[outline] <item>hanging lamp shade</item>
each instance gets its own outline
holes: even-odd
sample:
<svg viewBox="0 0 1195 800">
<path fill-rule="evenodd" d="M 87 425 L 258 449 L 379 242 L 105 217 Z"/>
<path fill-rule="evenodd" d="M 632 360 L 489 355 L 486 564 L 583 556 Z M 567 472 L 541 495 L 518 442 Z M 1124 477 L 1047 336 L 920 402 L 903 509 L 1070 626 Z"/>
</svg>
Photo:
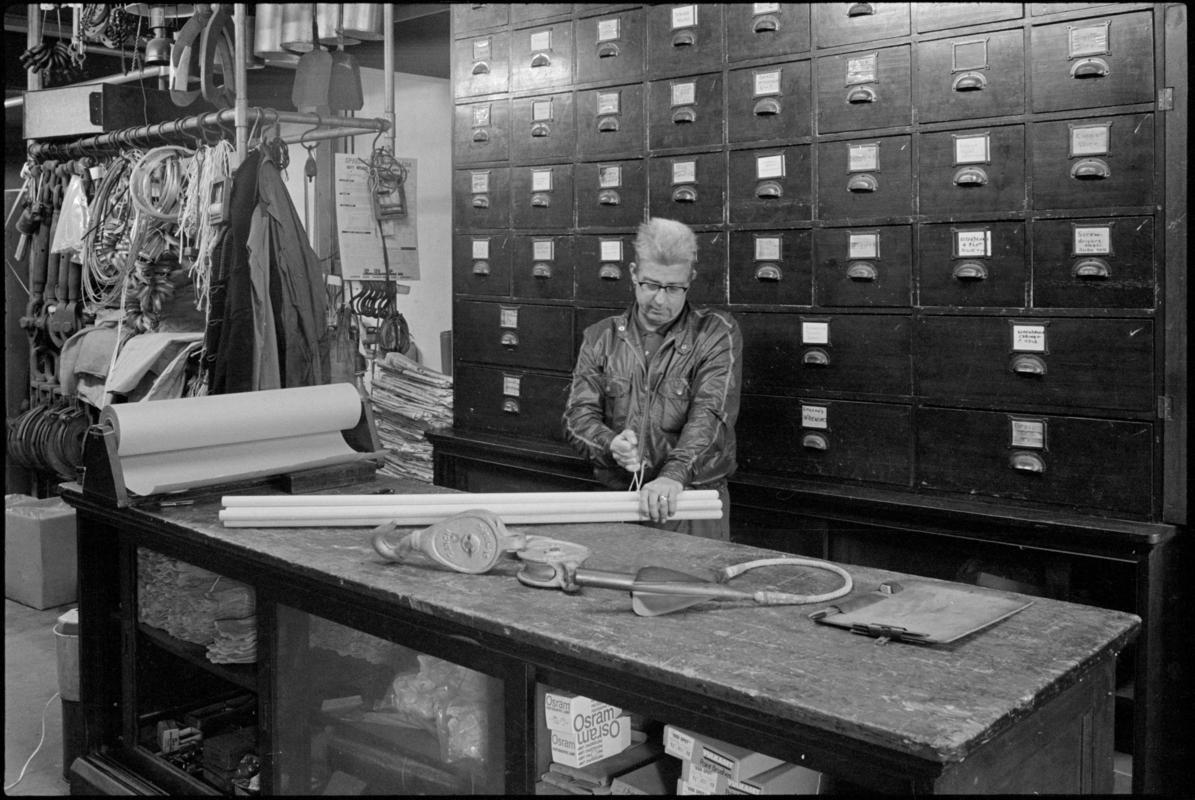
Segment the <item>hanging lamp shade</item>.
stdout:
<svg viewBox="0 0 1195 800">
<path fill-rule="evenodd" d="M 326 45 L 334 45 L 341 43 L 348 45 L 360 44 L 361 40 L 352 36 L 345 32 L 342 41 L 338 35 L 337 29 L 340 19 L 339 15 L 342 4 L 347 11 L 347 4 L 321 3 L 317 5 L 317 26 L 320 43 Z"/>
<path fill-rule="evenodd" d="M 306 53 L 312 49 L 311 16 L 311 4 L 291 3 L 283 7 L 281 38 L 281 48 L 294 53 Z M 316 26 L 320 44 L 331 45 L 340 43 L 336 30 L 338 22 L 338 4 L 322 3 L 316 5 Z M 361 40 L 346 35 L 343 40 L 344 46 L 358 44 Z"/>
<path fill-rule="evenodd" d="M 374 3 L 345 3 L 343 7 L 343 19 L 342 26 L 347 46 L 349 37 L 362 41 L 382 41 L 384 36 L 382 4 Z"/>
<path fill-rule="evenodd" d="M 278 66 L 296 68 L 299 60 L 299 55 L 282 48 L 281 41 L 284 11 L 287 6 L 270 3 L 259 3 L 256 8 L 256 15 L 254 25 L 253 54 L 260 59 L 268 66 Z"/>
<path fill-rule="evenodd" d="M 194 4 L 150 3 L 130 3 L 123 6 L 124 11 L 129 14 L 148 17 L 155 17 L 159 15 L 163 19 L 188 17 L 194 14 Z"/>
</svg>

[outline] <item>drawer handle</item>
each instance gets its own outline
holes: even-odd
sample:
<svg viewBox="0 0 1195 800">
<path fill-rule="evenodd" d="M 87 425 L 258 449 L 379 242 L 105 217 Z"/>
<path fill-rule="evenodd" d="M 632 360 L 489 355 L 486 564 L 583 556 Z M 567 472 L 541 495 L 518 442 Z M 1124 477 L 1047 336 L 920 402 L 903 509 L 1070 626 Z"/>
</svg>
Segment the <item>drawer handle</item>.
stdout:
<svg viewBox="0 0 1195 800">
<path fill-rule="evenodd" d="M 762 263 L 756 268 L 755 277 L 758 281 L 777 282 L 782 279 L 782 273 L 777 264 L 773 263 Z"/>
<path fill-rule="evenodd" d="M 980 167 L 972 166 L 960 168 L 954 175 L 954 183 L 960 187 L 981 186 L 988 184 L 988 177 L 986 171 Z"/>
<path fill-rule="evenodd" d="M 612 116 L 600 117 L 598 124 L 598 132 L 617 132 L 620 128 L 619 118 Z"/>
<path fill-rule="evenodd" d="M 599 59 L 604 58 L 616 57 L 620 55 L 620 50 L 616 43 L 612 42 L 607 42 L 598 46 L 597 55 Z"/>
<path fill-rule="evenodd" d="M 802 363 L 814 366 L 828 366 L 830 362 L 829 355 L 824 349 L 818 348 L 812 348 L 803 352 L 802 359 Z"/>
<path fill-rule="evenodd" d="M 774 15 L 764 15 L 759 17 L 754 21 L 753 28 L 754 33 L 774 32 L 778 31 L 780 26 L 779 21 Z"/>
<path fill-rule="evenodd" d="M 955 265 L 952 271 L 953 277 L 957 280 L 966 282 L 987 280 L 988 275 L 987 266 L 979 262 L 971 261 L 964 261 Z"/>
<path fill-rule="evenodd" d="M 504 331 L 500 338 L 500 343 L 503 347 L 514 348 L 518 346 L 519 342 L 517 333 L 510 331 Z"/>
<path fill-rule="evenodd" d="M 875 8 L 873 3 L 858 2 L 851 4 L 847 11 L 847 16 L 850 17 L 866 16 L 875 14 Z"/>
<path fill-rule="evenodd" d="M 850 104 L 854 104 L 873 103 L 877 101 L 877 95 L 874 89 L 869 86 L 860 86 L 851 90 L 846 97 L 846 102 Z"/>
<path fill-rule="evenodd" d="M 770 180 L 758 184 L 756 190 L 756 196 L 761 199 L 778 198 L 783 197 L 783 188 L 778 182 Z"/>
<path fill-rule="evenodd" d="M 778 115 L 781 110 L 779 101 L 773 97 L 766 97 L 759 100 L 754 104 L 753 113 L 757 116 L 767 116 Z"/>
<path fill-rule="evenodd" d="M 472 271 L 473 275 L 486 276 L 490 275 L 490 266 L 488 261 L 482 260 L 474 261 Z"/>
<path fill-rule="evenodd" d="M 862 282 L 871 282 L 876 280 L 878 276 L 878 272 L 873 263 L 860 261 L 851 263 L 847 270 L 847 276 L 850 280 Z"/>
<path fill-rule="evenodd" d="M 487 62 L 481 61 L 474 64 L 471 71 L 473 75 L 481 75 L 490 73 L 490 68 Z"/>
<path fill-rule="evenodd" d="M 696 37 L 695 32 L 691 29 L 684 29 L 674 33 L 672 37 L 672 47 L 687 47 L 696 45 Z"/>
<path fill-rule="evenodd" d="M 550 264 L 542 262 L 538 262 L 533 265 L 532 274 L 534 278 L 541 279 L 547 279 L 552 277 L 552 268 Z"/>
<path fill-rule="evenodd" d="M 530 68 L 536 68 L 549 67 L 551 64 L 550 57 L 544 53 L 537 53 L 532 59 L 530 63 Z"/>
<path fill-rule="evenodd" d="M 680 186 L 675 189 L 672 194 L 672 201 L 680 203 L 695 203 L 697 200 L 697 194 L 696 189 L 690 186 Z"/>
<path fill-rule="evenodd" d="M 600 205 L 609 206 L 618 206 L 621 202 L 619 193 L 617 191 L 610 189 L 606 189 L 599 192 L 598 201 Z"/>
<path fill-rule="evenodd" d="M 672 116 L 672 120 L 674 124 L 687 124 L 694 123 L 696 119 L 696 113 L 694 108 L 686 106 L 674 110 Z"/>
<path fill-rule="evenodd" d="M 1021 354 L 1013 358 L 1011 366 L 1011 370 L 1015 373 L 1023 375 L 1041 376 L 1046 374 L 1046 364 L 1044 360 L 1037 355 Z"/>
<path fill-rule="evenodd" d="M 847 189 L 853 193 L 869 193 L 878 191 L 878 182 L 876 178 L 869 174 L 854 175 L 848 180 Z"/>
<path fill-rule="evenodd" d="M 530 131 L 532 137 L 540 138 L 550 136 L 550 126 L 542 122 L 532 124 Z"/>
<path fill-rule="evenodd" d="M 1070 74 L 1072 78 L 1079 79 L 1100 78 L 1107 77 L 1110 71 L 1108 63 L 1103 58 L 1087 58 L 1080 60 L 1073 64 L 1070 70 Z"/>
<path fill-rule="evenodd" d="M 477 195 L 473 197 L 472 204 L 474 208 L 483 209 L 489 208 L 490 204 L 488 195 Z"/>
<path fill-rule="evenodd" d="M 803 435 L 802 440 L 802 446 L 808 449 L 813 449 L 823 451 L 828 450 L 828 441 L 826 436 L 820 433 L 812 432 L 808 432 Z"/>
<path fill-rule="evenodd" d="M 958 75 L 954 80 L 952 84 L 952 89 L 957 92 L 981 91 L 987 87 L 987 79 L 982 73 L 970 71 Z"/>
<path fill-rule="evenodd" d="M 1085 280 L 1107 280 L 1110 276 L 1110 268 L 1105 260 L 1094 258 L 1089 258 L 1076 263 L 1072 269 L 1072 273 L 1074 277 Z"/>
<path fill-rule="evenodd" d="M 621 280 L 622 274 L 620 267 L 612 263 L 605 263 L 600 266 L 599 271 L 599 279 L 606 280 L 614 281 Z"/>
<path fill-rule="evenodd" d="M 520 414 L 520 407 L 518 401 L 512 398 L 504 398 L 502 405 L 502 410 L 504 413 L 515 414 Z"/>
<path fill-rule="evenodd" d="M 1084 159 L 1074 164 L 1071 169 L 1071 176 L 1078 180 L 1103 180 L 1111 177 L 1111 173 L 1109 165 L 1101 159 L 1090 158 L 1092 159 Z"/>
<path fill-rule="evenodd" d="M 1015 451 L 1010 455 L 1009 464 L 1011 468 L 1018 471 L 1039 474 L 1044 473 L 1046 466 L 1044 460 L 1036 453 L 1025 451 Z"/>
<path fill-rule="evenodd" d="M 531 204 L 534 207 L 550 207 L 550 196 L 544 193 L 536 193 L 532 195 Z"/>
<path fill-rule="evenodd" d="M 485 142 L 489 140 L 488 130 L 482 129 L 476 129 L 472 135 L 472 140 L 475 142 Z"/>
</svg>

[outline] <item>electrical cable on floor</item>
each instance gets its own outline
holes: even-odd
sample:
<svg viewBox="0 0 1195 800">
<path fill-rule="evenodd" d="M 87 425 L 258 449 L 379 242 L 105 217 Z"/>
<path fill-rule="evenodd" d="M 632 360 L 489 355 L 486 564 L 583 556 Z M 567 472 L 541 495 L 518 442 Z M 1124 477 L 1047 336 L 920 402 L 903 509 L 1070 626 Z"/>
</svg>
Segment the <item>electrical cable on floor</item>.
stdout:
<svg viewBox="0 0 1195 800">
<path fill-rule="evenodd" d="M 41 721 L 41 735 L 38 744 L 24 764 L 17 778 L 13 783 L 5 785 L 2 789 L 6 792 L 18 785 L 25 778 L 25 773 L 29 765 L 40 750 L 45 740 L 45 731 L 46 713 L 50 705 L 55 699 L 59 697 L 59 692 L 56 691 L 47 701 L 43 709 Z"/>
</svg>

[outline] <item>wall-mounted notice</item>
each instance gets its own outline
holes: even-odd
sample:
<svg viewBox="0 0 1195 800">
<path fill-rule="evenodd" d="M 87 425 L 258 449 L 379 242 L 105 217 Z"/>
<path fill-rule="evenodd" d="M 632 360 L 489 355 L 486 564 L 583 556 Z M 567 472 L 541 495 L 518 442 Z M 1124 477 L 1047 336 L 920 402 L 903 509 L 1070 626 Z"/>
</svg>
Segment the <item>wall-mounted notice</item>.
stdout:
<svg viewBox="0 0 1195 800">
<path fill-rule="evenodd" d="M 383 258 L 383 240 L 391 279 L 409 281 L 420 279 L 420 274 L 416 232 L 417 160 L 410 158 L 395 159 L 407 170 L 403 188 L 406 216 L 384 215 L 380 231 L 370 191 L 368 162 L 359 155 L 340 153 L 335 155 L 336 214 L 342 278 L 346 280 L 386 280 L 387 266 Z"/>
</svg>

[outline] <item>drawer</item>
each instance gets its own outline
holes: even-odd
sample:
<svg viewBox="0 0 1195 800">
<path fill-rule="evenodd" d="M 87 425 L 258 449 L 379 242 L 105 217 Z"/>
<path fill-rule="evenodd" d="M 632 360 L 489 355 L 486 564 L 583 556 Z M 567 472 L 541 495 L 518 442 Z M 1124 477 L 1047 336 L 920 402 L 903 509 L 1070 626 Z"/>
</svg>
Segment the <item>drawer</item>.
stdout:
<svg viewBox="0 0 1195 800">
<path fill-rule="evenodd" d="M 570 377 L 515 370 L 496 369 L 470 364 L 458 364 L 454 372 L 454 424 L 459 428 L 490 431 L 518 437 L 564 441 L 562 419 L 571 383 Z"/>
<path fill-rule="evenodd" d="M 633 160 L 575 164 L 576 202 L 578 213 L 578 227 L 583 228 L 602 227 L 606 228 L 635 227 L 643 220 L 647 202 L 647 176 L 646 163 L 642 158 Z"/>
<path fill-rule="evenodd" d="M 1115 3 L 1101 2 L 1047 2 L 1043 3 L 1028 3 L 1030 13 L 1033 17 L 1066 12 L 1077 11 L 1104 6 L 1115 5 Z"/>
<path fill-rule="evenodd" d="M 912 215 L 911 141 L 908 135 L 823 143 L 819 145 L 818 188 L 818 219 L 866 219 L 898 216 L 905 217 Z"/>
<path fill-rule="evenodd" d="M 573 80 L 573 64 L 574 56 L 572 20 L 565 20 L 550 24 L 544 24 L 512 31 L 510 35 L 510 82 L 512 91 L 542 90 L 569 85 Z M 512 4 L 512 13 L 521 6 Z"/>
<path fill-rule="evenodd" d="M 547 160 L 571 161 L 574 155 L 576 140 L 576 129 L 573 93 L 559 93 L 517 98 L 512 100 L 511 123 L 511 157 L 514 163 Z"/>
<path fill-rule="evenodd" d="M 533 229 L 546 228 L 570 228 L 573 222 L 574 189 L 571 164 L 558 164 L 554 165 L 511 167 L 511 191 L 512 225 L 517 228 Z"/>
<path fill-rule="evenodd" d="M 743 391 L 749 393 L 794 396 L 828 392 L 847 392 L 857 395 L 882 396 L 910 396 L 912 383 L 910 360 L 910 317 L 901 315 L 876 314 L 774 314 L 752 312 L 737 314 L 744 340 Z"/>
<path fill-rule="evenodd" d="M 722 152 L 714 152 L 649 159 L 649 191 L 651 214 L 677 220 L 689 224 L 718 224 L 722 222 L 725 188 L 725 176 Z"/>
<path fill-rule="evenodd" d="M 509 226 L 510 212 L 510 170 L 506 166 L 493 168 L 457 170 L 454 176 L 453 191 L 454 213 L 454 226 L 458 229 L 472 229 L 503 228 Z"/>
<path fill-rule="evenodd" d="M 666 80 L 653 81 L 649 84 L 648 140 L 650 149 L 708 146 L 722 144 L 723 84 L 721 72 L 702 75 L 693 75 Z"/>
<path fill-rule="evenodd" d="M 1149 412 L 1155 403 L 1153 321 L 1147 320 L 1052 318 L 1020 319 L 996 317 L 935 316 L 920 319 L 914 343 L 914 361 L 919 395 L 977 407 L 998 408 L 1013 404 L 1139 412 Z"/>
<path fill-rule="evenodd" d="M 1154 308 L 1157 290 L 1152 217 L 1121 217 L 1077 219 L 1035 220 L 1033 230 L 1033 304 L 1038 307 Z"/>
<path fill-rule="evenodd" d="M 697 233 L 697 256 L 696 265 L 697 275 L 693 280 L 687 297 L 690 302 L 700 305 L 725 305 L 727 296 L 727 233 L 719 231 Z"/>
<path fill-rule="evenodd" d="M 561 4 L 539 3 L 521 3 L 517 4 L 509 4 L 510 12 L 510 21 L 512 25 L 519 26 L 544 20 L 571 16 L 573 4 L 569 3 Z"/>
<path fill-rule="evenodd" d="M 1024 68 L 1025 59 L 1023 30 L 1017 29 L 962 36 L 920 43 L 918 51 L 917 97 L 919 122 L 930 122 L 1023 114 L 1025 109 Z M 1001 4 L 959 4 L 984 7 Z"/>
<path fill-rule="evenodd" d="M 452 16 L 451 21 L 454 36 L 469 35 L 491 28 L 503 26 L 509 22 L 509 16 L 510 4 L 473 4 L 461 3 L 451 5 Z"/>
<path fill-rule="evenodd" d="M 738 150 L 729 152 L 729 215 L 731 223 L 760 223 L 777 225 L 810 220 L 812 211 L 810 158 L 812 148 L 808 145 L 792 145 L 754 150 Z"/>
<path fill-rule="evenodd" d="M 730 258 L 729 299 L 731 303 L 801 306 L 812 306 L 812 232 L 808 230 L 774 230 L 744 231 L 736 230 L 729 233 Z"/>
<path fill-rule="evenodd" d="M 454 238 L 453 277 L 454 293 L 489 295 L 508 297 L 511 293 L 511 260 L 513 244 L 512 237 L 506 234 L 456 234 Z"/>
<path fill-rule="evenodd" d="M 911 124 L 911 83 L 910 48 L 906 45 L 817 58 L 818 133 L 824 133 L 863 130 Z"/>
<path fill-rule="evenodd" d="M 814 39 L 818 47 L 827 47 L 908 35 L 910 31 L 909 3 L 812 3 Z"/>
<path fill-rule="evenodd" d="M 505 31 L 488 34 L 455 41 L 453 47 L 453 73 L 455 81 L 455 98 L 506 92 L 509 87 L 509 36 Z"/>
<path fill-rule="evenodd" d="M 573 295 L 574 271 L 575 265 L 573 236 L 568 235 L 544 234 L 520 234 L 513 237 L 514 241 L 512 267 L 513 293 L 518 299 L 540 299 L 571 300 Z"/>
<path fill-rule="evenodd" d="M 918 192 L 921 214 L 936 215 L 1023 210 L 1026 204 L 1024 134 L 1023 125 L 1014 125 L 921 134 L 918 142 L 919 162 Z"/>
<path fill-rule="evenodd" d="M 608 13 L 575 21 L 576 74 L 578 83 L 599 81 L 605 83 L 615 83 L 640 81 L 644 75 L 646 54 L 644 37 L 646 30 L 644 10 L 640 8 Z"/>
<path fill-rule="evenodd" d="M 864 481 L 910 486 L 912 474 L 912 428 L 910 407 L 900 405 L 752 395 L 743 395 L 736 429 L 739 468 L 744 471 Z"/>
<path fill-rule="evenodd" d="M 1140 517 L 1149 517 L 1153 492 L 1153 429 L 1149 423 L 921 407 L 917 420 L 917 487 L 924 489 L 964 493 L 969 497 L 981 496 L 1062 505 L 1086 514 L 1105 512 Z"/>
<path fill-rule="evenodd" d="M 999 307 L 1023 307 L 1027 305 L 1026 296 L 1028 265 L 1024 223 L 1017 221 L 989 222 L 921 225 L 919 231 L 918 268 L 919 306 Z"/>
<path fill-rule="evenodd" d="M 727 59 L 732 61 L 750 58 L 769 57 L 808 52 L 810 48 L 810 13 L 808 4 L 796 3 L 737 3 L 724 5 Z"/>
<path fill-rule="evenodd" d="M 1082 208 L 1153 205 L 1154 201 L 1154 113 L 1037 123 L 1031 125 L 1034 182 L 1033 205 L 1037 209 L 1058 208 Z"/>
<path fill-rule="evenodd" d="M 453 156 L 455 165 L 493 161 L 505 161 L 509 159 L 510 109 L 508 100 L 502 99 L 464 105 L 457 105 L 454 110 L 454 145 Z"/>
<path fill-rule="evenodd" d="M 910 226 L 882 226 L 865 228 L 819 228 L 814 235 L 814 289 L 817 306 L 908 307 L 911 301 L 912 239 Z"/>
<path fill-rule="evenodd" d="M 727 111 L 727 133 L 730 143 L 800 138 L 810 136 L 811 83 L 810 62 L 805 60 L 732 70 L 728 74 Z"/>
<path fill-rule="evenodd" d="M 574 351 L 574 362 L 582 342 L 584 332 L 588 327 L 609 317 L 621 314 L 631 305 L 629 300 L 613 307 L 597 308 L 578 307 L 576 311 L 575 326 L 573 337 L 575 342 Z"/>
<path fill-rule="evenodd" d="M 570 372 L 573 365 L 572 342 L 560 332 L 572 331 L 572 309 L 565 306 L 555 306 L 475 301 L 457 301 L 454 305 L 454 350 L 465 360 L 488 364 Z"/>
<path fill-rule="evenodd" d="M 722 6 L 715 4 L 662 4 L 647 7 L 648 33 L 647 48 L 649 76 L 654 77 L 704 72 L 720 68 L 722 63 L 723 37 Z"/>
<path fill-rule="evenodd" d="M 916 28 L 918 32 L 925 32 L 1023 18 L 1022 3 L 979 2 L 965 3 L 959 2 L 919 2 L 913 4 Z"/>
<path fill-rule="evenodd" d="M 634 299 L 634 292 L 630 267 L 635 258 L 633 244 L 635 237 L 634 233 L 612 234 L 598 235 L 577 235 L 576 240 L 575 296 L 578 303 L 595 304 L 605 306 L 629 306 Z M 583 330 L 582 319 L 578 316 L 579 330 Z"/>
<path fill-rule="evenodd" d="M 1132 13 L 1069 21 L 1037 26 L 1032 29 L 1032 110 L 1037 112 L 1154 102 L 1154 43 L 1151 10 Z"/>
<path fill-rule="evenodd" d="M 640 157 L 644 150 L 644 91 L 642 83 L 581 91 L 576 96 L 577 137 L 576 158 L 582 160 L 619 156 Z"/>
</svg>

